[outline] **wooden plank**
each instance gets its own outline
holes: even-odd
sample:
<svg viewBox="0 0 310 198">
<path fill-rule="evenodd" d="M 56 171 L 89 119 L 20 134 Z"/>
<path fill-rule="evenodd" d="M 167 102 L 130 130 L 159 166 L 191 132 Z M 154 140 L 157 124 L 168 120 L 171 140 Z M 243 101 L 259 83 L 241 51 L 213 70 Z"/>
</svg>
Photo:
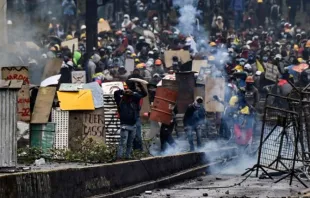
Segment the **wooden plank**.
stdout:
<svg viewBox="0 0 310 198">
<path fill-rule="evenodd" d="M 164 55 L 166 67 L 169 68 L 171 67 L 173 62 L 172 59 L 174 56 L 178 57 L 179 61 L 181 61 L 182 65 L 183 64 L 187 62 L 190 61 L 190 55 L 189 51 L 179 50 L 171 50 L 169 51 L 165 51 Z"/>
<path fill-rule="evenodd" d="M 44 71 L 42 77 L 42 81 L 52 76 L 56 75 L 60 73 L 60 69 L 63 61 L 62 60 L 62 59 L 57 58 L 53 58 L 48 60 L 46 65 L 45 66 Z"/>
<path fill-rule="evenodd" d="M 75 47 L 76 50 L 78 47 L 78 39 L 76 38 L 74 39 L 72 39 L 67 41 L 63 41 L 61 44 L 62 47 L 68 47 L 71 51 L 72 53 Z"/>
<path fill-rule="evenodd" d="M 4 80 L 19 80 L 23 81 L 23 85 L 21 87 L 18 92 L 18 120 L 27 122 L 30 121 L 30 103 L 29 80 L 28 67 L 22 67 L 24 66 L 20 67 L 5 67 L 1 68 L 2 78 Z"/>
<path fill-rule="evenodd" d="M 202 67 L 206 67 L 208 64 L 207 60 L 193 60 L 192 65 L 192 71 L 199 73 L 200 72 L 200 68 Z"/>
<path fill-rule="evenodd" d="M 98 22 L 98 33 L 104 32 L 108 32 L 112 30 L 111 29 L 110 25 L 108 21 L 104 20 L 103 22 Z"/>
<path fill-rule="evenodd" d="M 208 77 L 206 78 L 205 91 L 205 103 L 206 111 L 209 112 L 223 112 L 224 110 L 224 106 L 220 103 L 219 102 L 214 100 L 212 96 L 217 95 L 219 98 L 224 99 L 225 91 L 225 79 L 221 78 L 214 78 Z"/>
<path fill-rule="evenodd" d="M 56 91 L 56 87 L 40 87 L 39 90 L 36 100 L 34 108 L 31 119 L 31 123 L 34 124 L 43 124 L 48 123 L 49 118 L 52 106 Z"/>
</svg>

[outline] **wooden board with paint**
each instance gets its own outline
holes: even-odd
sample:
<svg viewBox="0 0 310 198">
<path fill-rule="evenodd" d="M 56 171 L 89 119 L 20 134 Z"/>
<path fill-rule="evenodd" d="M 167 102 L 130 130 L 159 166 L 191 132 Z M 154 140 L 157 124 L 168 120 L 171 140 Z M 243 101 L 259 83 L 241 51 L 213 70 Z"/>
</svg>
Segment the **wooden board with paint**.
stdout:
<svg viewBox="0 0 310 198">
<path fill-rule="evenodd" d="M 181 61 L 182 65 L 183 64 L 187 62 L 190 61 L 190 55 L 189 51 L 179 50 L 171 50 L 169 51 L 165 51 L 164 56 L 166 67 L 169 68 L 171 67 L 173 62 L 172 59 L 174 56 L 178 57 L 179 61 Z"/>
<path fill-rule="evenodd" d="M 82 84 L 86 83 L 86 72 L 84 71 L 72 71 L 71 73 L 72 79 L 72 83 L 75 84 Z"/>
<path fill-rule="evenodd" d="M 88 83 L 84 85 L 83 84 L 83 89 L 87 89 L 91 90 L 94 103 L 95 108 L 100 108 L 104 106 L 103 91 L 97 82 L 91 82 L 93 83 Z"/>
<path fill-rule="evenodd" d="M 40 87 L 39 90 L 36 100 L 33 112 L 31 118 L 31 123 L 34 124 L 44 124 L 48 122 L 52 106 L 55 96 L 56 91 L 56 87 Z"/>
<path fill-rule="evenodd" d="M 71 51 L 72 53 L 73 51 L 73 49 L 77 49 L 78 47 L 78 39 L 76 38 L 74 39 L 72 39 L 67 41 L 63 41 L 61 44 L 62 48 L 63 47 L 67 46 Z"/>
<path fill-rule="evenodd" d="M 75 140 L 77 139 L 81 139 L 84 141 L 90 138 L 99 143 L 105 143 L 105 125 L 104 108 L 99 108 L 93 111 L 70 111 L 69 114 L 69 148 L 73 150 L 77 150 L 82 145 L 77 145 Z"/>
<path fill-rule="evenodd" d="M 102 88 L 104 96 L 105 95 L 110 95 L 114 94 L 114 92 L 120 89 L 124 89 L 124 86 L 122 82 L 110 82 L 106 83 L 102 83 Z"/>
<path fill-rule="evenodd" d="M 223 112 L 224 110 L 224 106 L 220 103 L 219 102 L 214 100 L 212 96 L 217 95 L 219 98 L 224 99 L 225 93 L 225 79 L 221 78 L 214 78 L 208 77 L 206 78 L 205 91 L 205 108 L 207 112 Z"/>
<path fill-rule="evenodd" d="M 3 67 L 1 68 L 2 78 L 4 80 L 23 80 L 23 84 L 18 92 L 18 118 L 20 121 L 24 121 L 26 122 L 30 121 L 30 97 L 29 84 L 30 86 L 29 80 L 29 76 L 28 67 Z"/>
<path fill-rule="evenodd" d="M 49 59 L 46 64 L 44 70 L 42 77 L 42 81 L 45 80 L 45 79 L 58 74 L 60 73 L 61 66 L 63 61 L 61 60 L 63 59 L 55 58 L 51 58 L 53 59 Z"/>
</svg>

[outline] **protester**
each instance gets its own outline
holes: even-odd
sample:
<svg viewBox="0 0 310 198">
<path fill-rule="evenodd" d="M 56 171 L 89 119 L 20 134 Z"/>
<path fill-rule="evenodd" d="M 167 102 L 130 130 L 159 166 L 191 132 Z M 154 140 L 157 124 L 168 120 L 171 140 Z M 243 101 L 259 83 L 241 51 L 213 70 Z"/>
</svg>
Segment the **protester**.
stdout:
<svg viewBox="0 0 310 198">
<path fill-rule="evenodd" d="M 142 84 L 138 83 L 137 85 L 139 89 L 136 89 L 136 84 L 130 81 L 126 82 L 128 89 L 126 90 L 119 90 L 114 92 L 114 98 L 117 104 L 120 121 L 121 123 L 120 142 L 117 155 L 119 159 L 123 158 L 123 153 L 124 155 L 123 149 L 126 148 L 126 152 L 125 156 L 127 159 L 131 157 L 132 148 L 134 139 L 136 137 L 137 123 L 139 119 L 140 100 L 148 95 Z"/>
</svg>

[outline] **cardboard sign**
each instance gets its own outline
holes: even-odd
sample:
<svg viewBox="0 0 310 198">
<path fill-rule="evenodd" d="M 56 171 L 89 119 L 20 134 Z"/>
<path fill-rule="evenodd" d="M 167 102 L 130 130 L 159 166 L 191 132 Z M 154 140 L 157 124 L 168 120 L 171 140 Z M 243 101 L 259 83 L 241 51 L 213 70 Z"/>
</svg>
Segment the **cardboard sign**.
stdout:
<svg viewBox="0 0 310 198">
<path fill-rule="evenodd" d="M 98 142 L 105 143 L 105 121 L 104 108 L 100 108 L 93 111 L 70 111 L 69 114 L 69 130 L 70 128 L 69 137 L 69 148 L 73 150 L 80 149 L 78 148 L 82 145 L 77 145 L 75 140 L 77 139 L 75 138 L 81 138 L 84 140 L 91 138 L 95 141 Z"/>
<path fill-rule="evenodd" d="M 36 100 L 33 112 L 31 118 L 31 123 L 34 124 L 41 124 L 48 123 L 49 118 L 52 106 L 55 96 L 56 91 L 56 87 L 40 87 L 39 90 Z"/>
<path fill-rule="evenodd" d="M 131 73 L 135 68 L 134 60 L 132 59 L 126 59 L 125 62 L 125 69 L 126 69 L 128 73 Z"/>
<path fill-rule="evenodd" d="M 223 100 L 225 95 L 225 79 L 223 78 L 214 78 L 208 77 L 206 78 L 205 91 L 205 108 L 207 112 L 223 112 L 224 110 L 224 106 L 219 102 L 214 100 L 213 97 L 213 96 L 217 95 L 219 98 Z"/>
<path fill-rule="evenodd" d="M 99 108 L 104 106 L 103 91 L 97 82 L 91 82 L 93 83 L 88 83 L 84 85 L 83 84 L 83 89 L 87 89 L 91 90 L 94 103 L 95 108 Z"/>
<path fill-rule="evenodd" d="M 72 79 L 72 83 L 75 84 L 85 84 L 86 82 L 86 72 L 84 71 L 72 71 L 71 73 Z"/>
<path fill-rule="evenodd" d="M 208 64 L 207 60 L 193 60 L 192 65 L 192 71 L 194 72 L 198 72 L 196 73 L 200 72 L 200 68 L 202 67 L 206 67 Z"/>
<path fill-rule="evenodd" d="M 268 63 L 266 64 L 265 65 L 266 70 L 265 74 L 265 78 L 272 81 L 276 82 L 279 75 L 279 73 L 278 69 L 276 65 L 273 65 Z"/>
<path fill-rule="evenodd" d="M 171 67 L 173 62 L 172 59 L 174 56 L 178 57 L 179 61 L 181 61 L 182 65 L 183 64 L 189 61 L 190 61 L 190 55 L 189 51 L 180 50 L 174 51 L 170 50 L 172 51 L 165 51 L 164 55 L 166 67 L 169 68 Z"/>
<path fill-rule="evenodd" d="M 56 75 L 60 73 L 61 66 L 63 61 L 61 60 L 63 59 L 55 58 L 51 58 L 53 59 L 49 59 L 46 64 L 44 70 L 42 77 L 42 81 L 52 76 Z"/>
<path fill-rule="evenodd" d="M 5 80 L 22 80 L 23 84 L 18 92 L 18 117 L 19 121 L 23 121 L 27 122 L 30 121 L 30 100 L 29 83 L 29 79 L 28 68 L 26 67 L 3 67 L 2 69 L 1 67 L 2 79 Z"/>
<path fill-rule="evenodd" d="M 58 99 L 60 102 L 60 109 L 65 111 L 76 110 L 93 110 L 95 109 L 91 90 L 81 90 L 77 92 L 63 92 L 57 91 Z"/>
<path fill-rule="evenodd" d="M 104 20 L 103 22 L 98 22 L 98 33 L 104 32 L 108 32 L 111 31 L 111 28 L 108 21 Z"/>
<path fill-rule="evenodd" d="M 122 82 L 110 82 L 106 83 L 102 83 L 102 88 L 104 96 L 105 95 L 113 95 L 115 91 L 116 91 L 120 89 L 124 89 L 124 86 Z"/>
<path fill-rule="evenodd" d="M 78 47 L 78 39 L 76 38 L 74 39 L 72 39 L 67 41 L 63 41 L 61 44 L 62 48 L 63 47 L 67 46 L 71 51 L 72 53 L 74 48 L 77 49 Z"/>
<path fill-rule="evenodd" d="M 66 83 L 62 83 L 60 86 L 59 91 L 70 92 L 76 92 L 83 88 L 83 85 L 79 84 Z"/>
<path fill-rule="evenodd" d="M 197 78 L 196 83 L 199 84 L 203 84 L 201 85 L 205 84 L 205 80 L 207 76 L 211 74 L 211 71 L 209 67 L 202 67 L 201 66 L 200 71 Z"/>
</svg>

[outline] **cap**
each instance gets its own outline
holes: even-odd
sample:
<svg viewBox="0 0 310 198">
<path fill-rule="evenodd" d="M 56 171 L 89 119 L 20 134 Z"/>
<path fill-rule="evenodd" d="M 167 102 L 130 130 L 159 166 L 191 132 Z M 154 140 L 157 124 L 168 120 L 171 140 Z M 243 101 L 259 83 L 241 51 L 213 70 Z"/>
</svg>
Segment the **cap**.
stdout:
<svg viewBox="0 0 310 198">
<path fill-rule="evenodd" d="M 69 34 L 69 35 L 66 36 L 66 40 L 72 40 L 73 38 L 73 36 Z"/>
<path fill-rule="evenodd" d="M 80 29 L 82 30 L 86 29 L 86 25 L 82 25 Z"/>
<path fill-rule="evenodd" d="M 100 18 L 99 21 L 99 23 L 101 23 L 105 21 L 103 18 Z"/>
</svg>

